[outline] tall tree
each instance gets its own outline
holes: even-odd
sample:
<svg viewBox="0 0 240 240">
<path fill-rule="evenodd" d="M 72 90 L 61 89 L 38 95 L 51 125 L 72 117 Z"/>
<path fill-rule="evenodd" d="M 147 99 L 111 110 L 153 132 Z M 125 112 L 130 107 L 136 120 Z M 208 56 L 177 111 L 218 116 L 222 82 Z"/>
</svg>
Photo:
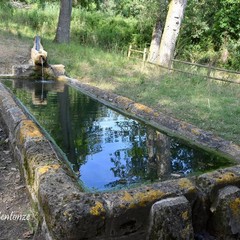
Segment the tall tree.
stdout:
<svg viewBox="0 0 240 240">
<path fill-rule="evenodd" d="M 160 44 L 164 26 L 166 18 L 167 12 L 167 8 L 168 4 L 166 0 L 158 0 L 156 1 L 152 0 L 152 5 L 153 5 L 152 9 L 146 9 L 148 10 L 147 14 L 149 15 L 149 11 L 151 11 L 152 14 L 155 19 L 157 19 L 153 29 L 152 36 L 148 58 L 148 61 L 154 63 L 156 63 L 159 53 Z"/>
<path fill-rule="evenodd" d="M 161 22 L 160 18 L 159 18 L 156 23 L 153 29 L 152 38 L 150 47 L 149 51 L 148 60 L 149 62 L 154 63 L 156 62 L 158 57 L 160 45 L 162 35 L 163 27 L 162 20 Z"/>
<path fill-rule="evenodd" d="M 56 42 L 61 43 L 68 43 L 70 40 L 70 25 L 71 21 L 72 5 L 72 0 L 61 0 L 61 4 L 59 16 L 57 29 L 55 39 Z"/>
<path fill-rule="evenodd" d="M 169 7 L 165 25 L 161 41 L 160 46 L 159 54 L 157 62 L 160 65 L 167 67 L 171 64 L 171 59 L 173 56 L 177 39 L 182 21 L 183 19 L 185 9 L 187 2 L 187 0 L 171 0 L 169 4 Z"/>
</svg>

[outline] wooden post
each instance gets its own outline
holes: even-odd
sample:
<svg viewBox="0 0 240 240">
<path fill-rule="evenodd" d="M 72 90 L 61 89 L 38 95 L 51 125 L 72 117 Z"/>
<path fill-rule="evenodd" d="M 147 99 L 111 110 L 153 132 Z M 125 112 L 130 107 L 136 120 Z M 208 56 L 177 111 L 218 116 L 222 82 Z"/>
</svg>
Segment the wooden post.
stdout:
<svg viewBox="0 0 240 240">
<path fill-rule="evenodd" d="M 128 50 L 128 58 L 130 58 L 132 46 L 131 43 Z"/>
<path fill-rule="evenodd" d="M 168 64 L 168 71 L 170 71 L 173 65 L 173 62 L 171 57 Z"/>
<path fill-rule="evenodd" d="M 212 65 L 213 64 L 211 60 L 208 66 L 207 78 L 209 78 L 211 73 Z"/>
<path fill-rule="evenodd" d="M 143 62 L 145 62 L 147 57 L 147 48 L 144 48 L 143 55 Z"/>
</svg>

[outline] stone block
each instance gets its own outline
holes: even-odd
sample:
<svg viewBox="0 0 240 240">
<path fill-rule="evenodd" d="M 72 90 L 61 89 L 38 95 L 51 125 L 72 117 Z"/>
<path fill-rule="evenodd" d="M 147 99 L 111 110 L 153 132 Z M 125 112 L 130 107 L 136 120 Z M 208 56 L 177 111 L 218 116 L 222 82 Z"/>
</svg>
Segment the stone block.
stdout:
<svg viewBox="0 0 240 240">
<path fill-rule="evenodd" d="M 65 75 L 65 66 L 61 64 L 56 64 L 58 65 L 49 65 L 49 67 L 44 68 L 44 74 L 50 77 L 51 79 L 51 77 L 54 78 L 60 77 Z"/>
<path fill-rule="evenodd" d="M 150 222 L 148 236 L 147 240 L 163 240 L 172 239 L 181 240 L 194 239 L 191 215 L 191 208 L 190 204 L 186 198 L 184 196 L 180 197 L 164 199 L 153 204 L 150 214 Z"/>
<path fill-rule="evenodd" d="M 25 64 L 27 65 L 15 65 L 12 67 L 12 71 L 13 75 L 19 77 L 23 78 L 27 78 L 31 77 L 32 78 L 36 78 L 40 76 L 41 74 L 41 69 L 36 67 L 35 66 L 30 64 Z"/>
<path fill-rule="evenodd" d="M 220 190 L 219 191 L 217 196 L 211 207 L 212 216 L 209 222 L 209 231 L 214 235 L 223 239 L 240 239 L 240 189 L 235 186 L 227 186 Z"/>
</svg>

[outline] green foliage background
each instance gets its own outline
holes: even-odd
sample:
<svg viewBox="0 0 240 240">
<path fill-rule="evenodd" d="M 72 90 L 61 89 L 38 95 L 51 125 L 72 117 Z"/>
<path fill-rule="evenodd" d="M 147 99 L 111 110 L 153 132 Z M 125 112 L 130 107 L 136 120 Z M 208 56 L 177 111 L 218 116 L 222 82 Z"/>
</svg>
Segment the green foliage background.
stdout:
<svg viewBox="0 0 240 240">
<path fill-rule="evenodd" d="M 137 48 L 144 48 L 150 45 L 153 26 L 159 17 L 163 23 L 166 16 L 168 1 L 162 0 L 73 0 L 73 6 L 71 28 L 71 37 L 72 41 L 84 45 L 100 47 L 104 49 L 122 51 L 126 52 L 129 44 L 133 44 Z M 240 60 L 240 24 L 239 20 L 240 12 L 240 7 L 239 0 L 188 0 L 185 16 L 181 30 L 175 54 L 175 57 L 193 62 L 205 63 L 212 62 L 218 66 L 239 70 Z M 22 0 L 23 7 L 15 7 L 7 1 L 0 1 L 0 13 L 1 27 L 7 31 L 15 31 L 19 35 L 23 34 L 28 35 L 38 34 L 47 39 L 53 39 L 55 34 L 57 24 L 59 9 L 59 0 L 50 1 L 44 0 Z"/>
<path fill-rule="evenodd" d="M 239 20 L 240 12 L 240 7 L 239 0 L 189 0 L 186 10 L 178 45 L 177 52 L 182 58 L 195 62 L 205 63 L 213 60 L 218 66 L 222 66 L 227 68 L 238 69 L 239 71 L 240 61 L 240 24 Z M 224 53 L 228 55 L 228 59 L 225 62 L 223 58 Z"/>
</svg>

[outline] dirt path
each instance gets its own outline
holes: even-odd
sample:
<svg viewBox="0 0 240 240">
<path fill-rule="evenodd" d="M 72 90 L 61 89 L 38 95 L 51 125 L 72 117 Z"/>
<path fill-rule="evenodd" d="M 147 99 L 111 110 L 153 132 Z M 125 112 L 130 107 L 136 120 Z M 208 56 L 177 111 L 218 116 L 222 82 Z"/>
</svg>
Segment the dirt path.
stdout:
<svg viewBox="0 0 240 240">
<path fill-rule="evenodd" d="M 23 240 L 25 239 L 44 240 L 40 233 L 35 234 L 37 220 L 33 208 L 28 191 L 27 190 L 24 178 L 20 172 L 19 164 L 14 158 L 9 144 L 7 132 L 4 129 L 0 113 L 0 240 Z M 6 74 L 11 73 L 13 65 L 26 64 L 28 61 L 30 53 L 30 46 L 21 42 L 15 37 L 10 35 L 8 36 L 3 36 L 0 31 L 0 74 Z"/>
<path fill-rule="evenodd" d="M 18 164 L 12 155 L 8 141 L 8 137 L 6 133 L 3 128 L 2 124 L 0 124 L 0 240 L 32 239 L 34 226 L 33 225 L 34 219 L 34 215 L 32 211 L 30 200 L 25 184 L 24 180 L 20 173 Z"/>
<path fill-rule="evenodd" d="M 18 39 L 18 38 L 13 35 L 4 35 L 0 33 L 0 74 L 7 74 L 12 72 L 12 67 L 13 65 L 26 64 L 30 58 L 30 50 L 31 46 L 30 46 L 26 43 L 24 43 Z"/>
</svg>

